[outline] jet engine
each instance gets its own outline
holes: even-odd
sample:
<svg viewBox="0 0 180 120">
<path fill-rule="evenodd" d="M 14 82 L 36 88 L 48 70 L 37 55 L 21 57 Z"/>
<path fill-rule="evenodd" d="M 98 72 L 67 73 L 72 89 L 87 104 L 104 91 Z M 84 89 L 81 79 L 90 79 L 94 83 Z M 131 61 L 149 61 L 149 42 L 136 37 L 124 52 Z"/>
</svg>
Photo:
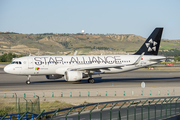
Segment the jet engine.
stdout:
<svg viewBox="0 0 180 120">
<path fill-rule="evenodd" d="M 77 81 L 82 79 L 83 77 L 83 73 L 80 71 L 66 71 L 64 75 L 65 80 L 68 81 Z"/>
<path fill-rule="evenodd" d="M 61 75 L 46 75 L 46 78 L 49 79 L 58 79 L 64 77 Z"/>
</svg>

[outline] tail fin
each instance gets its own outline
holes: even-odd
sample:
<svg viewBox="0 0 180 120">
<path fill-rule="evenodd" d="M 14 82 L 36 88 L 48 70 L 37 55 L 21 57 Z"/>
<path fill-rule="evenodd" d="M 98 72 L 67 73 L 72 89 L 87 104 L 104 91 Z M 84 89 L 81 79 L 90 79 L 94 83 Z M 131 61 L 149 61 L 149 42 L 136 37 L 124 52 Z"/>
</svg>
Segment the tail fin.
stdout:
<svg viewBox="0 0 180 120">
<path fill-rule="evenodd" d="M 136 55 L 141 55 L 144 51 L 144 55 L 157 55 L 158 53 L 159 48 L 162 34 L 163 28 L 155 28 L 155 29 L 147 39 L 143 45 L 141 47 L 135 54 Z"/>
</svg>

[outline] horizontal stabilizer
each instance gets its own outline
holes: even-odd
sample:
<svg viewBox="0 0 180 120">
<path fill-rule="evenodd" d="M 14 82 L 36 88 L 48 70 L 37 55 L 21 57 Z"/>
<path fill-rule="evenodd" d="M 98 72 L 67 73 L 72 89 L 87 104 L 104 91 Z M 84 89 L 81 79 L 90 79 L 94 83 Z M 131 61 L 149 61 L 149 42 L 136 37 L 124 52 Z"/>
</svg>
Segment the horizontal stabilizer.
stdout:
<svg viewBox="0 0 180 120">
<path fill-rule="evenodd" d="M 162 61 L 166 59 L 166 57 L 163 57 L 159 58 L 152 58 L 148 61 Z"/>
</svg>

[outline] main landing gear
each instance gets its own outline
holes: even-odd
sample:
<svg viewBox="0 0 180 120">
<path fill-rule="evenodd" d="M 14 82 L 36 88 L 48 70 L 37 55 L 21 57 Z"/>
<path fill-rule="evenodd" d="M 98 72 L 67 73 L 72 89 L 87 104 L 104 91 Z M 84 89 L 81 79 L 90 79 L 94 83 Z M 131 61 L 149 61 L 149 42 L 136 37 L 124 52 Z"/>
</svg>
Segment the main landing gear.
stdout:
<svg viewBox="0 0 180 120">
<path fill-rule="evenodd" d="M 26 84 L 30 85 L 29 84 L 31 83 L 30 79 L 31 75 L 28 75 L 27 78 Z"/>
<path fill-rule="evenodd" d="M 96 81 L 92 78 L 89 78 L 88 81 L 88 83 L 94 83 Z"/>
</svg>

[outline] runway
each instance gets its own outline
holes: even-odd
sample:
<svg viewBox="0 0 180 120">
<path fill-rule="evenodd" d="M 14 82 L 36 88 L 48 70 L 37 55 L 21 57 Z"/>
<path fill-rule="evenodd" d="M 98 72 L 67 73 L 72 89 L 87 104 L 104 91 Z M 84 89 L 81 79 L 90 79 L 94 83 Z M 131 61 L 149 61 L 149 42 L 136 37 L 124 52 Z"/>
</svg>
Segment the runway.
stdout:
<svg viewBox="0 0 180 120">
<path fill-rule="evenodd" d="M 67 82 L 62 78 L 58 80 L 49 80 L 44 76 L 32 76 L 31 79 L 31 84 L 29 85 L 25 84 L 26 78 L 27 80 L 26 76 L 19 76 L 15 75 L 7 74 L 2 70 L 4 69 L 0 69 L 0 91 L 26 91 L 45 90 L 49 90 L 70 89 L 86 89 L 115 88 L 138 88 L 140 87 L 140 83 L 144 81 L 145 82 L 147 87 L 179 87 L 180 85 L 180 71 L 155 71 L 151 70 L 143 71 L 138 70 L 134 71 L 117 74 L 111 74 L 97 75 L 93 76 L 95 79 L 95 83 L 93 84 L 87 82 L 87 79 L 85 79 L 80 82 Z"/>
</svg>

